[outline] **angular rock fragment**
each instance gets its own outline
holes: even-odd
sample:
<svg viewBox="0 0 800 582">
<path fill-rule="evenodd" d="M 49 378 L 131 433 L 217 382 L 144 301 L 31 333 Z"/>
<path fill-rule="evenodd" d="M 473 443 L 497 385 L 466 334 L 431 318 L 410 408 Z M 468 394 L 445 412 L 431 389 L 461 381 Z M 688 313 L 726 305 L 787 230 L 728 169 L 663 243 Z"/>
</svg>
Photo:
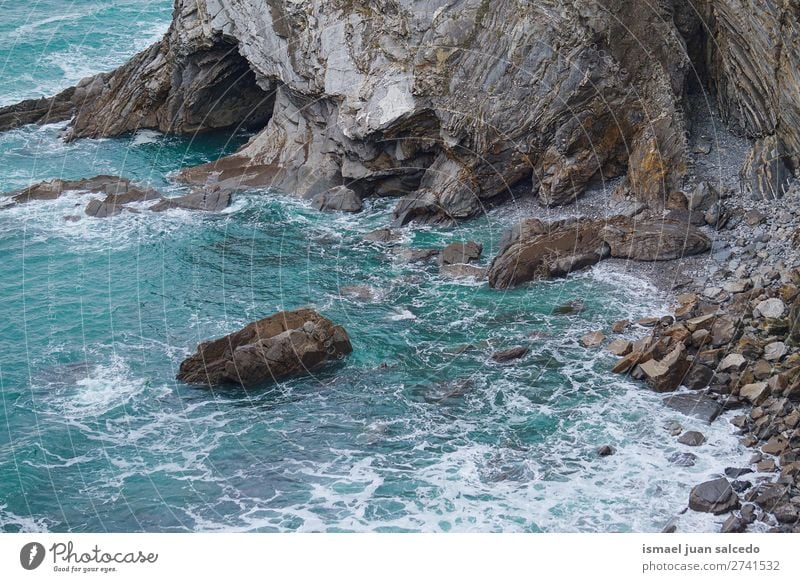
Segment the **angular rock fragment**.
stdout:
<svg viewBox="0 0 800 582">
<path fill-rule="evenodd" d="M 337 186 L 325 192 L 320 193 L 314 196 L 311 201 L 312 208 L 322 211 L 336 211 L 353 213 L 358 212 L 362 209 L 362 199 L 352 190 L 344 186 Z"/>
<path fill-rule="evenodd" d="M 714 421 L 723 411 L 723 407 L 715 400 L 699 393 L 684 393 L 667 396 L 663 401 L 665 405 L 684 414 L 701 420 L 710 423 Z"/>
<path fill-rule="evenodd" d="M 693 511 L 712 513 L 717 515 L 729 512 L 739 507 L 739 500 L 727 479 L 723 478 L 713 480 L 702 483 L 694 487 L 691 491 L 689 501 L 689 506 Z"/>
</svg>

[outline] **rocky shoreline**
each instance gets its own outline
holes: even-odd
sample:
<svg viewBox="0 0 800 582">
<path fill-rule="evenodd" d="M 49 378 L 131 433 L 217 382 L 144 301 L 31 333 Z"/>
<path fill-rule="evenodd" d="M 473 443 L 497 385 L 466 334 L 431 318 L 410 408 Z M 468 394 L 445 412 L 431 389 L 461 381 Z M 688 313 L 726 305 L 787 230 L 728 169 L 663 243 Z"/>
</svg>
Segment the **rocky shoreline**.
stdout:
<svg viewBox="0 0 800 582">
<path fill-rule="evenodd" d="M 729 467 L 721 476 L 696 486 L 689 496 L 689 509 L 729 515 L 721 528 L 723 532 L 742 532 L 758 520 L 775 532 L 800 532 L 800 315 L 800 254 L 797 237 L 800 221 L 796 210 L 800 193 L 795 185 L 781 200 L 768 202 L 729 197 L 726 207 L 727 220 L 716 233 L 712 255 L 679 262 L 681 278 L 671 289 L 676 294 L 674 316 L 644 319 L 637 324 L 651 329 L 637 342 L 614 340 L 607 348 L 622 357 L 613 370 L 645 382 L 651 388 L 664 393 L 682 389 L 664 403 L 690 415 L 713 423 L 722 411 L 737 410 L 732 422 L 744 446 L 754 449 L 750 467 Z M 703 437 L 676 430 L 672 437 L 689 446 L 702 446 Z M 613 336 L 633 323 L 619 322 L 609 334 Z M 675 524 L 670 524 L 667 531 L 675 531 Z M 751 480 L 741 478 L 752 473 Z"/>
<path fill-rule="evenodd" d="M 423 224 L 453 224 L 515 197 L 534 201 L 535 213 L 508 229 L 488 270 L 472 264 L 483 252 L 476 245 L 445 249 L 401 249 L 395 257 L 408 263 L 439 258 L 441 276 L 485 278 L 496 289 L 566 275 L 605 260 L 640 274 L 676 295 L 675 315 L 638 321 L 649 333 L 633 343 L 616 336 L 606 347 L 622 358 L 615 368 L 664 393 L 689 388 L 665 399 L 666 405 L 713 423 L 723 410 L 742 410 L 734 421 L 745 445 L 755 448 L 752 467 L 733 468 L 690 492 L 690 509 L 728 515 L 723 531 L 742 531 L 759 519 L 776 531 L 800 531 L 800 188 L 793 180 L 800 169 L 800 43 L 795 28 L 797 9 L 789 2 L 762 3 L 751 0 L 666 0 L 646 10 L 631 0 L 614 0 L 601 7 L 592 0 L 576 0 L 553 10 L 508 0 L 350 2 L 330 0 L 301 3 L 276 0 L 175 0 L 172 25 L 164 38 L 113 71 L 92 76 L 57 95 L 0 108 L 0 130 L 70 119 L 65 139 L 111 137 L 146 128 L 187 135 L 218 129 L 251 128 L 257 132 L 241 150 L 214 162 L 184 169 L 176 177 L 191 189 L 184 197 L 168 198 L 116 176 L 38 184 L 12 194 L 11 204 L 54 198 L 71 189 L 97 194 L 83 212 L 97 219 L 139 210 L 135 203 L 153 201 L 153 212 L 173 208 L 220 211 L 236 190 L 250 187 L 278 189 L 309 200 L 319 211 L 360 211 L 364 197 L 396 197 L 392 228 Z M 230 336 L 201 347 L 182 378 L 204 382 L 205 348 L 212 351 L 219 369 L 209 382 L 259 382 L 266 374 L 257 362 L 269 353 L 283 358 L 280 376 L 325 363 L 334 324 L 316 321 L 278 330 L 262 344 L 252 344 L 249 330 L 240 356 L 249 373 L 240 376 Z M 584 337 L 586 349 L 597 349 L 629 325 L 623 322 Z M 685 446 L 703 446 L 703 435 L 674 431 Z M 389 228 L 368 234 L 370 240 L 389 242 L 398 234 Z M 518 349 L 494 355 L 507 362 L 523 353 Z M 755 468 L 758 482 L 752 485 L 740 477 Z M 309 359 L 287 358 L 297 345 Z M 336 355 L 348 352 L 343 339 Z"/>
</svg>

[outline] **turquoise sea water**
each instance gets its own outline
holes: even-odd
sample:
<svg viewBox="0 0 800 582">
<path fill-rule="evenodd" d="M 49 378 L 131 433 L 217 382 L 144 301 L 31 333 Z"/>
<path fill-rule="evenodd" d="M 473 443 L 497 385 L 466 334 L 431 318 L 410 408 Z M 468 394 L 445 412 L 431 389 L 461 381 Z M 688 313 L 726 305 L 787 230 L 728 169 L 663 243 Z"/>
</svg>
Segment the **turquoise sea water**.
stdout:
<svg viewBox="0 0 800 582">
<path fill-rule="evenodd" d="M 178 211 L 65 221 L 65 216 L 80 215 L 87 197 L 77 195 L 0 210 L 0 531 L 657 531 L 686 505 L 690 486 L 746 457 L 724 421 L 706 428 L 661 408 L 659 396 L 606 371 L 614 358 L 579 346 L 580 336 L 618 320 L 665 310 L 665 299 L 644 282 L 605 266 L 568 279 L 498 293 L 483 284 L 441 280 L 434 265 L 403 265 L 387 247 L 362 241 L 364 233 L 389 223 L 393 200 L 374 200 L 357 216 L 322 215 L 288 196 L 266 191 L 238 193 L 231 208 L 218 216 Z M 51 93 L 91 73 L 111 68 L 164 33 L 170 17 L 169 1 L 35 2 L 25 6 L 4 2 L 0 28 L 0 104 Z M 173 381 L 178 364 L 202 340 L 219 336 L 277 310 L 312 305 L 348 329 L 356 351 L 345 361 L 316 375 L 258 389 L 205 390 Z M 43 179 L 117 173 L 171 192 L 169 172 L 233 151 L 247 136 L 241 134 L 178 138 L 145 131 L 121 138 L 63 144 L 57 126 L 24 128 L 0 135 L 0 190 L 8 191 Z M 485 245 L 483 264 L 488 263 L 501 233 L 521 212 L 511 204 L 453 229 L 419 229 L 408 232 L 401 246 L 439 246 L 455 240 L 478 240 Z M 667 460 L 680 447 L 663 426 L 672 418 L 709 436 L 694 467 L 676 469 Z M 514 365 L 494 365 L 489 357 L 493 350 L 523 344 L 532 352 Z M 680 519 L 682 530 L 716 530 L 716 517 L 690 513 Z M 554 308 L 575 298 L 585 300 L 586 309 L 578 315 L 554 315 Z M 371 287 L 372 299 L 352 298 L 342 291 L 351 284 Z M 612 443 L 618 454 L 600 460 L 595 450 Z"/>
</svg>

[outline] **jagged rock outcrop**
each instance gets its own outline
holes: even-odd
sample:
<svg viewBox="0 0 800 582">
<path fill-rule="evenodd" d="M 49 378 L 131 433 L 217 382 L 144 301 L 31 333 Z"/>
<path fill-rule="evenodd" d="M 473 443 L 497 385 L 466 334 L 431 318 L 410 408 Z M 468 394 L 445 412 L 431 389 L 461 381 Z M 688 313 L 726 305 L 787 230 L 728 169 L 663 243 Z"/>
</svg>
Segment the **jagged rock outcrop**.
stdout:
<svg viewBox="0 0 800 582">
<path fill-rule="evenodd" d="M 10 106 L 0 108 L 0 131 L 6 130 L 30 124 L 42 125 L 64 121 L 71 118 L 74 114 L 76 107 L 73 99 L 76 88 L 70 88 L 50 98 L 29 99 Z"/>
<path fill-rule="evenodd" d="M 180 178 L 191 184 L 229 189 L 269 185 L 307 198 L 344 184 L 362 196 L 403 196 L 394 212 L 398 226 L 413 220 L 444 223 L 481 213 L 486 204 L 509 194 L 535 194 L 547 206 L 572 202 L 594 181 L 625 175 L 620 192 L 653 208 L 685 206 L 680 190 L 687 167 L 687 91 L 708 85 L 717 93 L 725 119 L 759 142 L 743 172 L 743 185 L 758 195 L 775 195 L 769 188 L 797 169 L 800 146 L 800 47 L 797 4 L 792 0 L 662 0 L 644 5 L 633 0 L 547 0 L 525 3 L 509 0 L 336 0 L 175 0 L 174 22 L 164 39 L 115 71 L 87 79 L 49 103 L 56 117 L 63 117 L 72 102 L 70 137 L 116 135 L 142 126 L 185 133 L 246 123 L 264 129 L 238 152 L 219 161 L 183 171 Z M 45 102 L 0 109 L 0 127 L 45 120 Z"/>
<path fill-rule="evenodd" d="M 358 212 L 362 209 L 362 200 L 354 191 L 344 186 L 338 186 L 324 192 L 318 193 L 312 200 L 312 207 L 318 210 L 323 211 Z"/>
<path fill-rule="evenodd" d="M 546 223 L 537 219 L 522 220 L 503 235 L 500 245 L 500 250 L 490 266 L 488 275 L 490 286 L 497 288 L 511 287 L 529 281 L 559 277 L 592 265 L 607 257 L 623 258 L 644 261 L 668 260 L 706 252 L 711 248 L 711 240 L 695 227 L 681 222 L 664 219 L 639 219 L 616 215 L 606 220 L 569 219 Z"/>
<path fill-rule="evenodd" d="M 86 179 L 70 180 L 56 179 L 35 184 L 27 188 L 10 192 L 6 194 L 13 204 L 18 204 L 41 200 L 53 200 L 59 198 L 64 192 L 79 191 L 107 195 L 106 202 L 111 203 L 117 202 L 121 205 L 135 201 L 150 200 L 160 197 L 159 193 L 152 189 L 135 185 L 125 178 L 117 176 L 101 175 Z"/>
<path fill-rule="evenodd" d="M 755 0 L 707 0 L 696 3 L 707 26 L 706 59 L 710 85 L 717 98 L 724 119 L 730 126 L 755 139 L 754 149 L 743 168 L 743 187 L 757 196 L 769 198 L 782 194 L 783 169 L 797 169 L 800 158 L 800 24 L 800 5 L 794 0 L 778 0 L 770 2 Z"/>
<path fill-rule="evenodd" d="M 7 129 L 29 123 L 45 123 L 73 118 L 65 135 L 69 138 L 114 136 L 144 128 L 183 134 L 240 126 L 264 127 L 272 112 L 274 97 L 273 84 L 265 80 L 259 85 L 249 64 L 239 53 L 237 41 L 209 25 L 209 10 L 215 2 L 176 0 L 172 25 L 163 39 L 135 56 L 126 64 L 109 73 L 103 73 L 84 79 L 76 86 L 51 99 L 34 100 L 0 109 L 0 129 Z"/>
<path fill-rule="evenodd" d="M 352 352 L 352 347 L 346 331 L 311 309 L 302 309 L 294 311 L 284 311 L 250 324 L 238 331 L 216 340 L 200 344 L 196 353 L 181 363 L 177 379 L 188 383 L 210 386 L 233 384 L 248 386 L 308 373 L 331 361 L 339 359 Z"/>
<path fill-rule="evenodd" d="M 232 193 L 215 188 L 197 190 L 178 197 L 166 198 L 154 189 L 136 185 L 125 177 L 102 175 L 86 179 L 76 180 L 67 180 L 57 179 L 38 183 L 27 188 L 7 193 L 8 199 L 12 202 L 0 208 L 4 208 L 23 203 L 39 200 L 53 200 L 59 198 L 63 193 L 71 191 L 105 195 L 102 199 L 91 199 L 84 210 L 86 215 L 96 218 L 106 218 L 117 215 L 124 211 L 134 211 L 129 205 L 138 202 L 157 201 L 148 210 L 159 212 L 177 208 L 213 212 L 219 212 L 229 205 Z"/>
</svg>

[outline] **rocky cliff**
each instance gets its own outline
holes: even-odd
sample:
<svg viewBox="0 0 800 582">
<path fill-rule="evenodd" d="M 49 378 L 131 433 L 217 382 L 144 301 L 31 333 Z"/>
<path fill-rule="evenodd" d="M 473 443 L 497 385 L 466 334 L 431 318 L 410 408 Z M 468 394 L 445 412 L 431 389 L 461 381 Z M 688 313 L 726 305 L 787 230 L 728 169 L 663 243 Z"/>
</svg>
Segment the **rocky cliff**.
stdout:
<svg viewBox="0 0 800 582">
<path fill-rule="evenodd" d="M 217 162 L 183 171 L 182 179 L 199 185 L 213 182 L 223 187 L 267 185 L 308 197 L 344 183 L 360 195 L 397 196 L 396 222 L 453 220 L 468 217 L 508 195 L 536 195 L 545 206 L 575 201 L 589 184 L 624 175 L 615 196 L 634 198 L 654 208 L 683 206 L 687 171 L 688 92 L 709 89 L 731 127 L 753 139 L 753 149 L 742 167 L 742 187 L 758 196 L 778 197 L 797 167 L 800 142 L 800 6 L 796 0 L 659 0 L 647 3 L 631 0 L 252 0 L 175 0 L 174 21 L 165 38 L 115 71 L 90 78 L 50 100 L 31 101 L 0 110 L 0 126 L 72 118 L 68 138 L 116 135 L 142 127 L 185 133 L 245 124 L 261 129 L 241 151 Z"/>
</svg>

